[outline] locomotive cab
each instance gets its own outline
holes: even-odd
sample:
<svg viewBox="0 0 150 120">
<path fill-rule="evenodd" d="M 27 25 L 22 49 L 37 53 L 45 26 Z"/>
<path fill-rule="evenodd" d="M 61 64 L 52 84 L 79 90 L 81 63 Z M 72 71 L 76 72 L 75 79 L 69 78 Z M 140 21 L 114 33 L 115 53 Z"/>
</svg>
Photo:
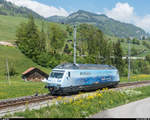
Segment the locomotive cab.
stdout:
<svg viewBox="0 0 150 120">
<path fill-rule="evenodd" d="M 59 88 L 63 85 L 61 85 L 63 81 L 65 73 L 65 71 L 61 71 L 57 70 L 58 71 L 53 70 L 50 74 L 47 80 L 42 81 L 47 83 L 48 84 L 44 87 L 47 88 L 48 88 L 51 93 L 55 91 L 57 91 L 61 89 Z"/>
</svg>

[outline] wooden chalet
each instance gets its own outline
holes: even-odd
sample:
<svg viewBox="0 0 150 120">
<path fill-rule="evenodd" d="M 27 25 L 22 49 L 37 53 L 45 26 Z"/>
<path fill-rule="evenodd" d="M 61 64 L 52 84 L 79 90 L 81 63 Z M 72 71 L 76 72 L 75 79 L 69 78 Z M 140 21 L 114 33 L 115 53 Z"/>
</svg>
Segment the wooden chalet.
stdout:
<svg viewBox="0 0 150 120">
<path fill-rule="evenodd" d="M 31 67 L 33 68 L 30 68 L 24 72 L 22 74 L 22 78 L 26 81 L 30 81 L 39 82 L 46 78 L 48 78 L 49 75 L 37 68 Z"/>
</svg>

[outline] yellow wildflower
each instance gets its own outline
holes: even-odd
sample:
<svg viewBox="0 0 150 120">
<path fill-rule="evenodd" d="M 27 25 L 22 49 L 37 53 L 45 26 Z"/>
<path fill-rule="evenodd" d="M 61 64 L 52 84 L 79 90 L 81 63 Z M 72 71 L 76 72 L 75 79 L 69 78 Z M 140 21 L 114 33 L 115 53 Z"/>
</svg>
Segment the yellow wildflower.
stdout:
<svg viewBox="0 0 150 120">
<path fill-rule="evenodd" d="M 105 90 L 108 90 L 108 88 L 105 88 Z"/>
<path fill-rule="evenodd" d="M 103 95 L 100 93 L 98 93 L 97 96 L 100 97 Z"/>
<path fill-rule="evenodd" d="M 72 101 L 72 97 L 69 101 L 71 104 L 73 100 Z"/>
<path fill-rule="evenodd" d="M 100 104 L 102 104 L 102 101 L 97 102 Z"/>
<path fill-rule="evenodd" d="M 88 99 L 93 99 L 95 97 L 92 96 L 88 96 Z"/>
<path fill-rule="evenodd" d="M 113 101 L 111 99 L 110 103 L 113 104 Z"/>
<path fill-rule="evenodd" d="M 61 100 L 63 98 L 59 96 L 57 99 L 57 100 Z"/>
</svg>

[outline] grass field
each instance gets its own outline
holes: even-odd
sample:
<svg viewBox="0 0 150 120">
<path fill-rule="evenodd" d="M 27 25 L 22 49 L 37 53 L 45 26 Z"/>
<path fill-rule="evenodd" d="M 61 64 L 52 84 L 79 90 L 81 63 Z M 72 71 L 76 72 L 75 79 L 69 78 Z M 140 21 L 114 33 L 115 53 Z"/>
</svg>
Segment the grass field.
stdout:
<svg viewBox="0 0 150 120">
<path fill-rule="evenodd" d="M 27 21 L 27 19 L 26 18 L 18 17 L 6 16 L 0 15 L 0 41 L 3 41 L 14 42 L 15 39 L 16 41 L 16 37 L 15 37 L 17 26 L 22 22 Z"/>
<path fill-rule="evenodd" d="M 0 15 L 0 41 L 5 41 L 9 42 L 14 43 L 14 42 L 16 39 L 16 31 L 18 27 L 20 24 L 20 23 L 25 22 L 25 23 L 29 20 L 26 18 L 22 17 L 6 16 Z M 42 21 L 40 20 L 35 20 L 36 25 L 40 28 L 42 24 Z"/>
<path fill-rule="evenodd" d="M 21 78 L 21 76 L 16 76 L 10 79 L 10 85 L 9 82 L 7 80 L 2 82 L 0 82 L 1 86 L 0 87 L 0 99 L 5 99 L 14 98 L 18 97 L 25 96 L 33 95 L 38 92 L 39 94 L 48 93 L 48 90 L 44 88 L 45 84 L 41 82 L 24 82 Z"/>
</svg>

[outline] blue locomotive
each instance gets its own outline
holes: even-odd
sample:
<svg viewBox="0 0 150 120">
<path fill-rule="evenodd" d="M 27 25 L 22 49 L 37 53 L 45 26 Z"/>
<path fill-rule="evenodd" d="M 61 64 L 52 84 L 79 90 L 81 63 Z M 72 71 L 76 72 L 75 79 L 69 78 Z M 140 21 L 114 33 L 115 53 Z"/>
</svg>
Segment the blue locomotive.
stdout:
<svg viewBox="0 0 150 120">
<path fill-rule="evenodd" d="M 114 87 L 120 82 L 118 70 L 114 67 L 110 65 L 92 64 L 63 64 L 55 67 L 50 74 L 49 78 L 46 80 L 42 81 L 48 84 L 44 87 L 48 88 L 52 95 L 53 94 L 70 93 L 74 92 L 83 91 L 95 90 L 100 88 L 112 86 Z"/>
</svg>

